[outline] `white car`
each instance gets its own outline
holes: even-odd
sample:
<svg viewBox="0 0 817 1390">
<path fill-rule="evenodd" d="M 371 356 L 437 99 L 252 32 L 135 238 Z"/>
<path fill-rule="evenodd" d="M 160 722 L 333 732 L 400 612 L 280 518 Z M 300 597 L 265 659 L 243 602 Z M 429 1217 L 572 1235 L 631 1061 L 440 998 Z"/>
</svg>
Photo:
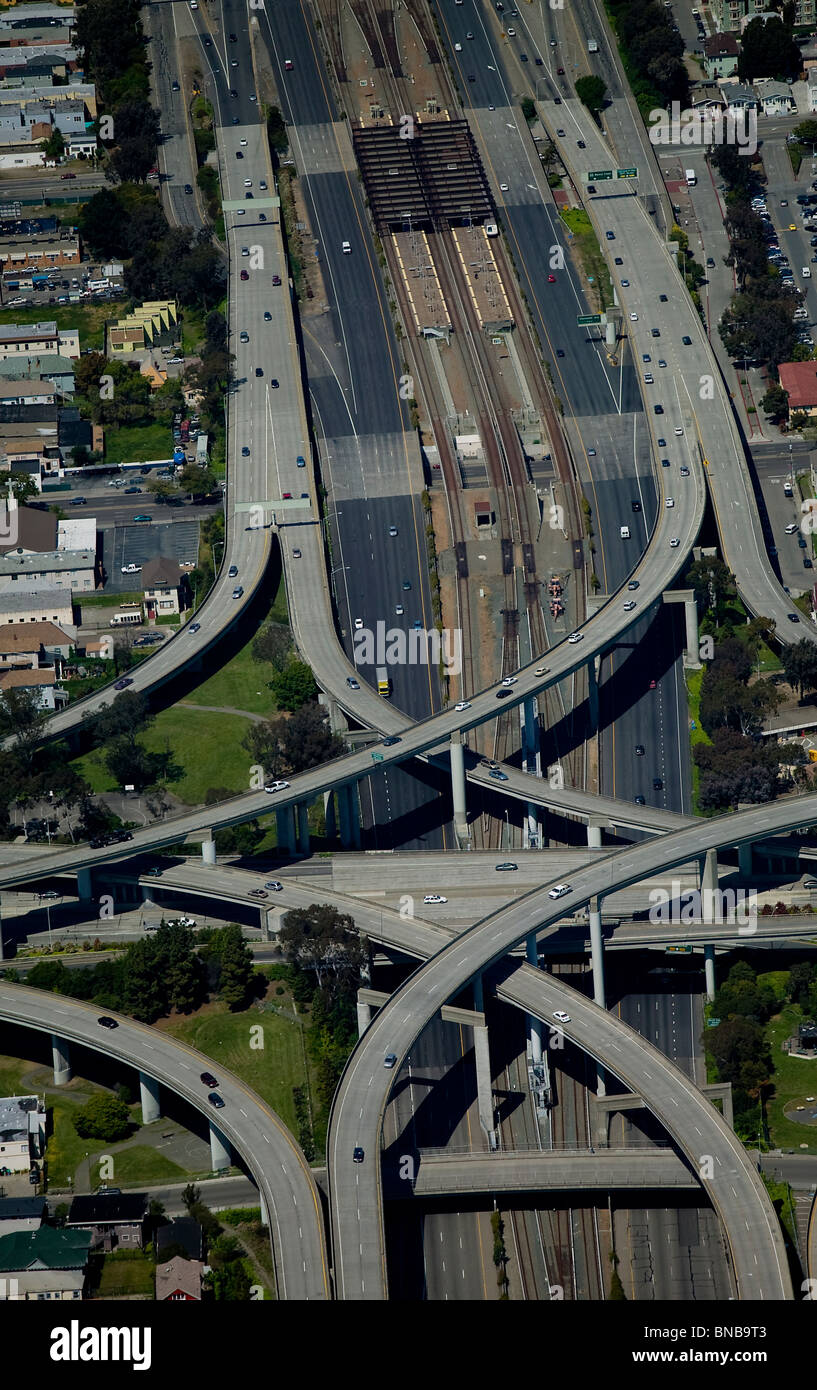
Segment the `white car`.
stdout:
<svg viewBox="0 0 817 1390">
<path fill-rule="evenodd" d="M 456 42 L 454 46 L 455 52 L 462 52 L 462 44 L 458 42 Z"/>
<path fill-rule="evenodd" d="M 670 544 L 671 548 L 676 548 L 680 545 L 679 538 L 675 537 L 670 539 Z"/>
<path fill-rule="evenodd" d="M 583 640 L 583 632 L 575 631 L 569 635 L 568 640 L 569 644 L 575 644 Z"/>
<path fill-rule="evenodd" d="M 676 426 L 674 432 L 676 436 L 683 436 L 684 432 L 683 428 L 679 426 Z"/>
<path fill-rule="evenodd" d="M 535 675 L 538 676 L 542 676 L 549 673 L 550 668 L 542 666 L 542 667 L 536 668 Z"/>
<path fill-rule="evenodd" d="M 132 574 L 140 572 L 142 568 L 141 564 L 130 563 L 121 567 L 121 573 L 126 574 Z"/>
<path fill-rule="evenodd" d="M 630 600 L 623 604 L 623 608 L 625 612 L 629 612 L 634 610 L 636 606 L 636 601 Z"/>
<path fill-rule="evenodd" d="M 509 192 L 509 185 L 503 182 L 499 184 L 500 191 L 505 192 Z"/>
<path fill-rule="evenodd" d="M 355 630 L 359 630 L 363 628 L 364 624 L 362 618 L 358 617 L 354 621 L 354 626 Z"/>
<path fill-rule="evenodd" d="M 503 678 L 502 683 L 503 686 L 509 687 L 517 683 L 517 678 L 514 676 L 511 676 Z"/>
<path fill-rule="evenodd" d="M 397 604 L 395 607 L 395 615 L 400 616 L 404 614 L 404 608 L 402 604 Z"/>
<path fill-rule="evenodd" d="M 471 703 L 468 701 L 460 701 L 455 706 L 455 710 L 459 712 L 466 710 L 471 707 Z"/>
<path fill-rule="evenodd" d="M 571 891 L 571 886 L 568 882 L 562 884 L 558 884 L 548 891 L 548 897 L 555 900 L 559 899 L 567 894 Z"/>
<path fill-rule="evenodd" d="M 246 138 L 241 138 L 240 141 L 240 145 L 246 147 L 248 142 Z"/>
<path fill-rule="evenodd" d="M 569 1015 L 564 1011 L 560 1010 L 553 1013 L 553 1018 L 562 1023 L 569 1023 L 571 1020 Z"/>
<path fill-rule="evenodd" d="M 446 897 L 438 894 L 426 894 L 423 900 L 425 904 L 444 904 L 448 901 Z"/>
<path fill-rule="evenodd" d="M 667 497 L 665 500 L 665 504 L 667 508 L 673 508 L 675 504 L 673 497 Z"/>
<path fill-rule="evenodd" d="M 629 312 L 629 319 L 634 322 L 638 320 L 638 314 L 634 311 Z"/>
<path fill-rule="evenodd" d="M 265 792 L 269 794 L 275 793 L 289 788 L 290 785 L 288 781 L 282 780 L 277 780 L 269 784 L 266 784 L 264 788 Z"/>
<path fill-rule="evenodd" d="M 248 178 L 244 178 L 244 188 L 252 188 L 252 179 Z"/>
</svg>

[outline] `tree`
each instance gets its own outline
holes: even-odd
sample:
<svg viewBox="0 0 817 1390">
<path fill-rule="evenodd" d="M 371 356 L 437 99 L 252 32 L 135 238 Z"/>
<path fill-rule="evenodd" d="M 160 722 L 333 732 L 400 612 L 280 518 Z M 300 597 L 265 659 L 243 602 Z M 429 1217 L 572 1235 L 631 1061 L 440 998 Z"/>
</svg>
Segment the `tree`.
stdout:
<svg viewBox="0 0 817 1390">
<path fill-rule="evenodd" d="M 595 75 L 579 77 L 575 83 L 576 94 L 589 111 L 595 114 L 603 108 L 607 88 L 606 83 L 599 77 Z"/>
<path fill-rule="evenodd" d="M 776 424 L 785 419 L 788 413 L 788 394 L 779 383 L 773 383 L 767 390 L 759 402 L 760 406 Z"/>
<path fill-rule="evenodd" d="M 162 923 L 155 939 L 157 969 L 164 983 L 167 1003 L 179 1013 L 189 1013 L 201 1003 L 204 996 L 204 966 L 195 948 L 195 940 L 192 930 L 181 925 Z"/>
<path fill-rule="evenodd" d="M 106 1142 L 117 1142 L 126 1138 L 130 1130 L 131 1125 L 128 1107 L 115 1095 L 100 1093 L 91 1097 L 85 1105 L 74 1114 L 73 1123 L 79 1137 L 100 1139 Z"/>
<path fill-rule="evenodd" d="M 807 689 L 811 690 L 817 687 L 817 652 L 813 643 L 806 639 L 802 639 L 796 643 L 784 648 L 783 657 L 783 666 L 786 678 L 790 685 L 796 688 L 802 700 Z"/>
<path fill-rule="evenodd" d="M 768 19 L 758 18 L 751 20 L 743 31 L 737 69 L 740 81 L 752 82 L 759 77 L 795 78 L 802 64 L 800 50 L 792 39 L 792 27 L 776 16 Z"/>
<path fill-rule="evenodd" d="M 212 986 L 227 1004 L 232 1012 L 246 1007 L 252 995 L 254 987 L 254 964 L 252 955 L 242 935 L 242 930 L 238 924 L 231 924 L 227 927 L 215 930 L 202 937 L 202 956 L 207 966 Z"/>
<path fill-rule="evenodd" d="M 813 148 L 817 143 L 817 120 L 810 119 L 802 122 L 794 128 L 793 133 L 799 142 L 809 145 Z"/>
<path fill-rule="evenodd" d="M 535 103 L 532 98 L 528 96 L 523 96 L 521 103 L 522 113 L 525 120 L 529 123 L 533 121 L 536 117 L 536 108 Z"/>
<path fill-rule="evenodd" d="M 277 672 L 270 684 L 279 708 L 293 712 L 299 709 L 309 700 L 317 695 L 317 686 L 311 668 L 295 658 L 290 658 L 284 668 Z"/>
<path fill-rule="evenodd" d="M 793 963 L 789 973 L 788 995 L 792 1002 L 803 1006 L 807 1006 L 815 981 L 815 971 L 812 963 L 807 961 Z"/>
<path fill-rule="evenodd" d="M 153 722 L 146 697 L 134 691 L 124 691 L 118 695 L 111 704 L 102 706 L 98 712 L 88 722 L 96 747 L 116 739 L 125 739 L 134 747 L 138 734 L 151 726 Z"/>
<path fill-rule="evenodd" d="M 201 1189 L 194 1183 L 189 1183 L 184 1188 L 182 1194 L 182 1200 L 189 1214 L 191 1214 L 191 1209 L 201 1202 Z"/>
<path fill-rule="evenodd" d="M 736 593 L 734 577 L 726 565 L 714 555 L 694 562 L 687 568 L 685 581 L 687 585 L 693 588 L 699 608 L 710 611 L 717 616 L 724 603 Z"/>
<path fill-rule="evenodd" d="M 40 148 L 47 159 L 57 161 L 61 159 L 65 152 L 65 143 L 63 135 L 61 131 L 58 127 L 54 127 L 50 136 L 41 143 Z"/>
<path fill-rule="evenodd" d="M 285 665 L 287 658 L 292 650 L 292 636 L 289 627 L 282 623 L 268 622 L 257 634 L 253 641 L 251 650 L 253 658 L 260 662 L 267 662 L 280 671 Z"/>
<path fill-rule="evenodd" d="M 291 910 L 285 915 L 279 934 L 279 944 L 283 954 L 301 970 L 314 973 L 319 987 L 324 988 L 332 995 L 352 983 L 356 985 L 368 957 L 366 942 L 360 935 L 351 916 L 340 912 L 328 905 L 311 904 L 308 908 Z"/>
</svg>

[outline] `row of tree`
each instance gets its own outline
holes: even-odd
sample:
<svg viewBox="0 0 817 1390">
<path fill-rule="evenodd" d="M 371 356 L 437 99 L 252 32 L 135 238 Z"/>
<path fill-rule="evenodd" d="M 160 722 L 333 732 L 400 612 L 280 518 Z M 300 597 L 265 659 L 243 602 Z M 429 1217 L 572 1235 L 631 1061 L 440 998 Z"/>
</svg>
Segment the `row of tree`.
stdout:
<svg viewBox="0 0 817 1390">
<path fill-rule="evenodd" d="M 673 23 L 670 9 L 654 0 L 608 0 L 608 5 L 633 93 L 642 112 L 651 107 L 668 107 L 674 99 L 687 106 L 689 98 L 689 77 L 683 61 L 684 43 Z"/>
<path fill-rule="evenodd" d="M 82 58 L 84 70 L 96 84 L 98 102 L 97 130 L 107 150 L 110 169 L 122 181 L 144 181 L 156 163 L 160 126 L 159 114 L 150 104 L 149 68 L 140 14 L 140 0 L 80 0 L 76 15 L 75 41 Z"/>
</svg>

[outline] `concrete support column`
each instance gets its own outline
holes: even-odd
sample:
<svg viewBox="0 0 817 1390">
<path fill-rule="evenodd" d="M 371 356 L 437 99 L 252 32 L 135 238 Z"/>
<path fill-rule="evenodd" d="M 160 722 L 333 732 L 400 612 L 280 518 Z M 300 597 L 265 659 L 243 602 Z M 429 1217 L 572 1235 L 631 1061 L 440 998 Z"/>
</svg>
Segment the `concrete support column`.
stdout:
<svg viewBox="0 0 817 1390">
<path fill-rule="evenodd" d="M 350 808 L 349 790 L 348 786 L 341 786 L 337 790 L 339 829 L 341 843 L 344 848 L 351 848 L 353 841 Z"/>
<path fill-rule="evenodd" d="M 481 975 L 477 975 L 472 982 L 472 986 L 474 1003 L 474 1010 L 480 1013 L 484 1013 L 484 999 L 483 980 Z"/>
<path fill-rule="evenodd" d="M 464 764 L 464 750 L 462 742 L 461 733 L 458 731 L 451 735 L 450 746 L 450 764 L 455 827 L 458 835 L 467 836 L 468 831 L 467 818 L 466 786 Z"/>
<path fill-rule="evenodd" d="M 523 706 L 524 714 L 525 754 L 529 772 L 535 769 L 536 757 L 538 751 L 539 733 L 536 696 L 530 696 L 525 699 Z"/>
<path fill-rule="evenodd" d="M 702 895 L 714 893 L 718 887 L 718 871 L 717 850 L 709 849 L 699 861 L 700 884 Z M 702 903 L 702 916 L 704 911 L 703 902 Z"/>
<path fill-rule="evenodd" d="M 297 808 L 298 816 L 297 828 L 298 838 L 298 849 L 300 853 L 307 855 L 310 850 L 310 833 L 308 817 L 309 807 L 307 803 L 300 803 Z"/>
<path fill-rule="evenodd" d="M 716 991 L 714 955 L 714 945 L 707 944 L 704 951 L 705 979 L 707 998 L 710 1002 L 714 999 Z"/>
<path fill-rule="evenodd" d="M 694 595 L 686 596 L 684 605 L 685 613 L 686 658 L 688 665 L 700 665 L 698 618 L 696 601 Z"/>
<path fill-rule="evenodd" d="M 278 848 L 289 856 L 294 856 L 296 851 L 295 828 L 293 806 L 286 806 L 276 811 L 276 821 Z"/>
<path fill-rule="evenodd" d="M 93 899 L 93 887 L 92 872 L 89 867 L 82 867 L 77 872 L 77 891 L 79 899 L 84 902 L 89 901 Z"/>
<path fill-rule="evenodd" d="M 601 898 L 594 897 L 590 899 L 589 910 L 590 942 L 591 946 L 591 962 L 594 990 L 594 1002 L 602 1008 L 606 1008 L 604 973 L 603 942 L 601 923 Z"/>
<path fill-rule="evenodd" d="M 753 874 L 753 847 L 752 842 L 744 842 L 738 845 L 738 852 L 739 872 L 742 877 L 747 878 L 751 878 Z"/>
<path fill-rule="evenodd" d="M 597 658 L 593 657 L 587 662 L 590 723 L 592 732 L 597 731 L 599 720 L 599 698 L 596 663 Z"/>
<path fill-rule="evenodd" d="M 478 1099 L 478 1108 L 481 1125 L 487 1134 L 491 1135 L 494 1130 L 494 1124 L 488 1027 L 484 1025 L 475 1025 L 473 1029 Z"/>
<path fill-rule="evenodd" d="M 205 836 L 202 840 L 201 846 L 202 860 L 203 864 L 210 866 L 216 866 L 216 849 L 214 837 L 212 832 L 205 832 Z"/>
<path fill-rule="evenodd" d="M 337 835 L 337 820 L 334 793 L 330 791 L 323 793 L 325 821 L 325 835 L 327 840 L 333 840 Z"/>
<path fill-rule="evenodd" d="M 211 1119 L 209 1125 L 210 1150 L 211 1158 L 211 1167 L 213 1171 L 229 1168 L 231 1164 L 231 1150 L 229 1142 L 226 1138 L 218 1129 Z"/>
<path fill-rule="evenodd" d="M 541 847 L 538 812 L 538 808 L 534 802 L 527 803 L 526 817 L 527 839 L 527 847 Z"/>
<path fill-rule="evenodd" d="M 542 1059 L 542 1021 L 529 1013 L 528 1018 L 528 1029 L 531 1046 L 531 1057 L 534 1064 L 540 1063 Z M 536 933 L 531 931 L 526 938 L 526 957 L 529 964 L 538 968 L 538 949 Z"/>
<path fill-rule="evenodd" d="M 357 999 L 357 1014 L 358 1034 L 360 1038 L 367 1029 L 371 1022 L 371 1005 L 367 1002 Z"/>
<path fill-rule="evenodd" d="M 140 1071 L 139 1075 L 140 1087 L 140 1095 L 142 1114 L 142 1124 L 145 1125 L 153 1122 L 161 1117 L 161 1109 L 159 1095 L 159 1083 L 153 1078 Z"/>
<path fill-rule="evenodd" d="M 0 908 L 0 963 L 5 959 L 4 950 L 2 915 L 2 911 Z"/>
<path fill-rule="evenodd" d="M 616 348 L 617 338 L 616 322 L 614 318 L 606 318 L 605 327 L 605 343 L 608 348 L 612 349 Z"/>
<path fill-rule="evenodd" d="M 68 1041 L 52 1034 L 52 1046 L 53 1078 L 55 1086 L 64 1085 L 71 1080 L 72 1074 L 70 1058 L 70 1045 Z"/>
<path fill-rule="evenodd" d="M 601 825 L 592 819 L 588 821 L 586 829 L 587 835 L 587 843 L 588 847 L 600 848 L 602 844 Z"/>
<path fill-rule="evenodd" d="M 259 1195 L 261 1216 L 261 1224 L 269 1228 L 269 1213 L 265 1197 L 263 1191 L 259 1191 Z"/>
<path fill-rule="evenodd" d="M 351 830 L 353 847 L 357 850 L 361 848 L 360 802 L 358 783 L 349 784 L 347 789 L 349 804 Z"/>
<path fill-rule="evenodd" d="M 275 940 L 277 933 L 276 929 L 277 923 L 277 909 L 266 909 L 262 908 L 260 925 L 266 940 L 271 941 Z"/>
</svg>

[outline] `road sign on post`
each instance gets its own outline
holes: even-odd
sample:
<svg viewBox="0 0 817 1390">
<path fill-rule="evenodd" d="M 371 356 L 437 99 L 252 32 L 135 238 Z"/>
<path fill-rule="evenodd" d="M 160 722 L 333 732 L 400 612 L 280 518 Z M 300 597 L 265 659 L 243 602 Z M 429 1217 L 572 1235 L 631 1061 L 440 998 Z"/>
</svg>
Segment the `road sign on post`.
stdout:
<svg viewBox="0 0 817 1390">
<path fill-rule="evenodd" d="M 679 944 L 675 945 L 669 945 L 664 949 L 667 954 L 673 953 L 690 954 L 693 952 L 693 948 L 692 944 Z"/>
<path fill-rule="evenodd" d="M 591 182 L 596 182 L 606 180 L 612 180 L 613 176 L 612 170 L 603 170 L 599 171 L 589 171 L 586 176 L 587 180 Z"/>
<path fill-rule="evenodd" d="M 383 755 L 378 753 L 374 752 L 371 755 L 373 762 L 379 762 L 384 760 Z"/>
<path fill-rule="evenodd" d="M 582 326 L 597 325 L 602 323 L 602 314 L 589 314 L 587 315 L 581 315 L 577 317 L 577 325 Z"/>
<path fill-rule="evenodd" d="M 636 178 L 638 175 L 637 167 L 630 167 L 628 168 L 621 168 L 617 169 L 616 174 L 617 179 L 627 179 Z"/>
</svg>

